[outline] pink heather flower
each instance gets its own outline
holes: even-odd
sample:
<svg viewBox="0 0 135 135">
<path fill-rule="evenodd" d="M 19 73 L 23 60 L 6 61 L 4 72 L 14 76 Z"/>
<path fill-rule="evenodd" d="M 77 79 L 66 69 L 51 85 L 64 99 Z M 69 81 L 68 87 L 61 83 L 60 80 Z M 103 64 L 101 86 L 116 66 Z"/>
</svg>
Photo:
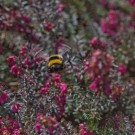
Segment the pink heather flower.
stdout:
<svg viewBox="0 0 135 135">
<path fill-rule="evenodd" d="M 61 12 L 63 10 L 64 6 L 62 3 L 59 3 L 57 6 L 58 11 Z"/>
<path fill-rule="evenodd" d="M 58 82 L 62 81 L 61 80 L 61 75 L 59 74 L 54 74 L 53 76 L 55 81 Z"/>
<path fill-rule="evenodd" d="M 91 135 L 88 133 L 87 132 L 85 129 L 80 129 L 79 134 L 82 135 Z"/>
<path fill-rule="evenodd" d="M 123 76 L 126 72 L 126 66 L 123 64 L 119 64 L 118 69 L 117 68 L 118 72 L 120 72 Z"/>
<path fill-rule="evenodd" d="M 14 65 L 15 63 L 15 56 L 9 56 L 7 59 L 8 62 L 10 66 Z"/>
<path fill-rule="evenodd" d="M 48 22 L 44 24 L 44 29 L 47 31 L 49 31 L 53 29 L 54 25 L 53 23 L 49 22 Z"/>
<path fill-rule="evenodd" d="M 29 40 L 33 42 L 37 42 L 38 38 L 37 36 L 33 34 L 34 35 L 30 35 L 28 38 Z"/>
<path fill-rule="evenodd" d="M 23 64 L 28 65 L 29 63 L 28 57 L 27 59 L 26 57 L 23 61 Z"/>
<path fill-rule="evenodd" d="M 16 76 L 17 76 L 21 73 L 22 69 L 21 67 L 16 67 L 18 66 L 14 65 L 10 68 L 10 72 Z"/>
<path fill-rule="evenodd" d="M 81 123 L 80 125 L 79 123 L 79 128 L 81 128 L 81 129 L 85 127 L 84 124 L 85 123 Z"/>
<path fill-rule="evenodd" d="M 15 129 L 12 135 L 20 135 L 20 131 L 17 129 Z"/>
<path fill-rule="evenodd" d="M 95 80 L 96 84 L 100 84 L 100 83 L 102 80 L 101 76 L 99 75 Z"/>
<path fill-rule="evenodd" d="M 49 80 L 48 82 L 47 80 L 45 83 L 44 81 L 44 86 L 48 87 L 50 84 Z"/>
<path fill-rule="evenodd" d="M 134 6 L 135 4 L 135 0 L 128 0 L 129 4 L 132 6 Z"/>
<path fill-rule="evenodd" d="M 14 104 L 11 106 L 11 111 L 15 113 L 17 113 L 21 105 L 18 103 Z"/>
<path fill-rule="evenodd" d="M 133 125 L 132 130 L 132 132 L 135 132 L 135 125 Z"/>
<path fill-rule="evenodd" d="M 27 58 L 25 58 L 22 63 L 24 64 L 22 65 L 29 67 L 31 64 L 30 60 Z"/>
<path fill-rule="evenodd" d="M 99 39 L 96 37 L 94 37 L 94 39 L 93 37 L 91 41 L 90 39 L 89 45 L 94 46 L 92 47 L 96 47 L 99 43 Z"/>
<path fill-rule="evenodd" d="M 104 33 L 106 33 L 111 36 L 115 34 L 119 29 L 120 25 L 120 13 L 116 11 L 112 10 L 111 9 L 108 13 L 108 17 L 105 18 L 101 20 L 101 28 Z"/>
<path fill-rule="evenodd" d="M 108 28 L 107 21 L 106 19 L 102 19 L 101 22 L 101 28 L 104 33 L 107 33 L 108 32 Z"/>
<path fill-rule="evenodd" d="M 106 0 L 99 0 L 100 4 L 104 7 L 106 8 L 113 9 L 114 8 L 114 4 L 113 1 L 110 1 L 110 2 Z"/>
<path fill-rule="evenodd" d="M 89 86 L 90 91 L 91 90 L 95 90 L 97 86 L 96 82 L 94 80 Z"/>
<path fill-rule="evenodd" d="M 59 84 L 60 86 L 61 95 L 65 94 L 67 87 L 65 83 L 61 83 Z"/>
<path fill-rule="evenodd" d="M 35 127 L 34 125 L 34 129 L 36 132 L 40 132 L 41 128 L 41 124 L 40 123 L 36 123 Z"/>
<path fill-rule="evenodd" d="M 48 90 L 48 88 L 46 87 L 42 87 L 39 91 L 40 94 L 46 93 Z"/>
<path fill-rule="evenodd" d="M 8 96 L 7 92 L 3 91 L 1 95 L 1 98 L 3 102 L 6 102 L 8 98 Z"/>
<path fill-rule="evenodd" d="M 99 0 L 100 4 L 105 7 L 107 6 L 107 1 L 105 0 Z"/>
<path fill-rule="evenodd" d="M 15 27 L 16 31 L 18 31 L 22 33 L 26 32 L 25 31 L 24 27 L 18 24 L 17 23 Z"/>
<path fill-rule="evenodd" d="M 30 23 L 31 21 L 31 19 L 27 16 L 23 16 L 22 20 L 26 23 Z"/>
<path fill-rule="evenodd" d="M 90 62 L 88 61 L 84 61 L 84 72 L 86 72 L 89 68 Z"/>
<path fill-rule="evenodd" d="M 84 124 L 82 123 L 83 124 L 79 124 L 79 135 L 94 135 L 94 133 L 87 130 Z"/>
<path fill-rule="evenodd" d="M 37 113 L 36 115 L 36 119 L 37 121 L 41 119 L 40 118 L 42 117 L 42 114 L 41 113 Z"/>
<path fill-rule="evenodd" d="M 17 128 L 15 129 L 19 128 L 19 125 L 17 121 L 15 120 L 14 119 L 12 124 L 13 128 Z"/>
<path fill-rule="evenodd" d="M 25 46 L 23 46 L 20 51 L 19 53 L 20 55 L 24 55 L 27 51 L 27 47 Z"/>
</svg>

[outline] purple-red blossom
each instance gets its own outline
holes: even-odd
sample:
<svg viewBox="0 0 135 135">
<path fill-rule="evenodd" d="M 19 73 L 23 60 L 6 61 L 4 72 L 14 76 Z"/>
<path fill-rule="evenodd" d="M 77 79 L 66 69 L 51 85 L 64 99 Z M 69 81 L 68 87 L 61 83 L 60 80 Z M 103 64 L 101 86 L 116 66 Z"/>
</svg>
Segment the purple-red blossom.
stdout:
<svg viewBox="0 0 135 135">
<path fill-rule="evenodd" d="M 64 113 L 64 107 L 66 100 L 66 96 L 65 95 L 62 95 L 58 96 L 54 96 L 54 99 L 57 104 L 59 107 L 59 113 L 62 114 Z"/>
<path fill-rule="evenodd" d="M 99 0 L 99 2 L 104 8 L 113 9 L 114 7 L 114 2 L 112 1 L 103 0 Z"/>
<path fill-rule="evenodd" d="M 65 93 L 67 89 L 67 85 L 63 82 L 61 80 L 61 75 L 57 73 L 53 74 L 52 75 L 52 76 L 54 80 L 54 85 L 58 87 L 60 91 L 61 96 L 62 95 L 65 94 Z"/>
<path fill-rule="evenodd" d="M 1 120 L 0 118 L 0 135 L 20 135 L 19 128 L 19 124 L 17 120 L 12 118 L 11 116 L 7 115 L 5 116 L 3 116 Z"/>
<path fill-rule="evenodd" d="M 30 60 L 27 58 L 25 58 L 22 62 L 23 65 L 27 67 L 29 67 L 31 64 Z"/>
<path fill-rule="evenodd" d="M 50 83 L 49 81 L 45 81 L 44 84 L 45 87 L 47 87 L 51 84 Z"/>
<path fill-rule="evenodd" d="M 26 16 L 23 16 L 22 19 L 24 22 L 25 23 L 30 23 L 31 21 L 30 17 Z"/>
<path fill-rule="evenodd" d="M 36 123 L 34 126 L 34 130 L 37 132 L 41 132 L 40 131 L 42 127 L 40 123 Z"/>
<path fill-rule="evenodd" d="M 79 135 L 94 135 L 94 132 L 92 131 L 88 131 L 90 130 L 86 129 L 85 124 L 81 123 L 80 125 L 79 123 Z"/>
<path fill-rule="evenodd" d="M 16 57 L 14 56 L 9 56 L 7 59 L 8 62 L 10 66 L 14 65 L 15 63 L 15 61 Z"/>
<path fill-rule="evenodd" d="M 89 42 L 89 45 L 93 47 L 95 49 L 102 49 L 103 50 L 106 46 L 107 45 L 106 41 L 102 41 L 98 38 L 97 37 L 93 37 Z"/>
<path fill-rule="evenodd" d="M 134 132 L 135 134 L 135 125 L 133 126 L 132 127 L 132 132 Z"/>
<path fill-rule="evenodd" d="M 90 90 L 95 90 L 97 87 L 97 85 L 95 81 L 93 81 L 89 86 Z"/>
<path fill-rule="evenodd" d="M 18 103 L 16 103 L 11 106 L 11 111 L 15 113 L 16 113 L 20 110 L 18 109 L 22 106 Z"/>
<path fill-rule="evenodd" d="M 55 74 L 53 74 L 54 80 L 57 82 L 61 82 L 61 75 L 57 73 Z"/>
<path fill-rule="evenodd" d="M 109 34 L 107 35 L 113 36 L 117 31 L 118 33 L 118 31 L 120 28 L 120 13 L 119 12 L 114 10 L 110 10 L 108 13 L 108 16 L 105 18 L 101 20 L 101 28 L 103 32 Z"/>
<path fill-rule="evenodd" d="M 119 64 L 118 66 L 118 70 L 117 68 L 118 72 L 119 72 L 123 75 L 127 72 L 126 67 L 124 64 Z"/>
<path fill-rule="evenodd" d="M 21 135 L 19 130 L 17 129 L 15 129 L 12 135 Z"/>
<path fill-rule="evenodd" d="M 134 119 L 131 121 L 132 125 L 132 132 L 135 133 L 135 120 Z"/>
<path fill-rule="evenodd" d="M 43 124 L 44 126 L 45 124 L 45 130 L 49 131 L 48 132 L 52 131 L 51 132 L 55 129 L 55 125 L 58 123 L 56 119 L 54 117 L 50 116 L 46 116 L 40 113 L 38 113 L 36 119 L 37 122 L 35 126 L 34 125 L 34 129 L 36 132 L 40 132 Z"/>
<path fill-rule="evenodd" d="M 2 91 L 2 92 L 0 96 L 0 104 L 1 104 L 5 103 L 8 99 L 8 95 L 6 91 Z"/>
<path fill-rule="evenodd" d="M 13 65 L 12 67 L 11 65 L 10 71 L 13 75 L 17 76 L 20 75 L 20 74 L 22 70 L 22 68 L 15 65 Z"/>
<path fill-rule="evenodd" d="M 106 7 L 108 3 L 107 2 L 106 0 L 99 0 L 99 2 L 102 6 Z"/>
<path fill-rule="evenodd" d="M 60 3 L 57 5 L 57 9 L 59 13 L 60 12 L 63 10 L 64 6 L 64 4 Z"/>
<path fill-rule="evenodd" d="M 27 51 L 27 47 L 25 46 L 21 47 L 21 48 L 19 52 L 20 55 L 24 55 Z"/>
<path fill-rule="evenodd" d="M 50 22 L 47 22 L 43 24 L 44 30 L 49 31 L 50 31 L 54 28 L 54 24 Z"/>
<path fill-rule="evenodd" d="M 48 88 L 46 87 L 42 87 L 39 91 L 40 94 L 43 94 L 47 92 L 48 90 Z"/>
<path fill-rule="evenodd" d="M 134 6 L 135 4 L 135 0 L 128 0 L 129 4 L 132 6 Z"/>
<path fill-rule="evenodd" d="M 99 45 L 99 39 L 96 37 L 95 37 L 91 39 L 89 43 L 91 45 L 94 47 L 97 47 L 95 46 Z"/>
<path fill-rule="evenodd" d="M 65 93 L 67 89 L 67 87 L 65 83 L 60 83 L 59 85 L 60 93 L 61 95 L 65 94 Z"/>
</svg>

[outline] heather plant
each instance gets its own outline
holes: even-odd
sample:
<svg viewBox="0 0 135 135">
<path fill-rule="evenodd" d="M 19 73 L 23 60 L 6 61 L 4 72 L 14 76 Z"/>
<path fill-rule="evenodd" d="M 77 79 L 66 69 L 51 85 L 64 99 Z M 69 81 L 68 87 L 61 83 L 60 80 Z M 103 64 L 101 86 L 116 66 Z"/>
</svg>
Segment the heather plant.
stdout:
<svg viewBox="0 0 135 135">
<path fill-rule="evenodd" d="M 82 38 L 92 39 L 93 37 L 97 37 L 101 39 L 105 39 L 109 46 L 109 50 L 116 59 L 120 62 L 125 64 L 129 66 L 133 65 L 134 57 L 134 50 L 129 48 L 134 48 L 134 6 L 133 1 L 123 0 L 125 1 L 111 1 L 107 0 L 93 1 L 89 0 L 85 1 L 66 1 L 62 0 L 63 4 L 58 1 L 48 3 L 48 5 L 44 6 L 45 2 L 41 1 L 9 1 L 1 1 L 1 20 L 0 25 L 1 29 L 0 30 L 1 40 L 0 44 L 1 60 L 2 65 L 1 66 L 1 81 L 3 79 L 9 81 L 10 79 L 6 77 L 7 73 L 5 72 L 8 68 L 5 60 L 8 55 L 16 53 L 19 47 L 24 43 L 29 41 L 39 43 L 44 47 L 48 47 L 48 52 L 52 48 L 43 44 L 46 43 L 55 46 L 57 49 L 58 43 L 58 37 L 60 42 L 62 41 L 61 35 L 71 40 L 79 40 Z M 56 34 L 54 39 L 49 40 L 54 33 Z M 6 51 L 10 49 L 10 52 Z"/>
<path fill-rule="evenodd" d="M 93 37 L 97 37 L 101 39 L 105 39 L 108 44 L 109 44 L 108 49 L 108 50 L 119 62 L 124 64 L 127 65 L 130 76 L 134 77 L 134 56 L 135 56 L 134 52 L 132 48 L 135 48 L 134 31 L 134 1 L 126 0 L 120 1 L 114 0 L 116 1 L 104 0 L 99 0 L 94 1 L 90 0 L 84 1 L 71 1 L 69 0 L 68 2 L 63 0 L 67 6 L 67 8 L 65 7 L 66 10 L 68 10 L 71 18 L 74 18 L 71 20 L 74 20 L 75 24 L 73 22 L 74 29 L 74 33 L 78 34 L 81 33 L 85 33 L 85 36 L 92 40 Z M 72 22 L 68 21 L 69 29 Z M 71 30 L 73 31 L 73 27 Z M 70 11 L 68 9 L 72 10 Z"/>
<path fill-rule="evenodd" d="M 19 86 L 16 91 L 12 91 L 9 87 L 3 84 L 0 85 L 0 102 L 1 108 L 0 113 L 0 133 L 3 135 L 39 135 L 79 135 L 109 135 L 117 134 L 121 135 L 125 134 L 134 134 L 135 130 L 133 115 L 133 102 L 131 102 L 130 97 L 131 93 L 133 93 L 133 87 L 125 78 L 127 72 L 127 68 L 123 63 L 119 63 L 115 43 L 116 43 L 115 38 L 120 36 L 122 40 L 121 33 L 123 34 L 124 25 L 120 18 L 122 13 L 116 9 L 115 4 L 111 3 L 108 1 L 100 1 L 101 5 L 95 4 L 95 6 L 103 7 L 106 13 L 103 19 L 94 20 L 96 16 L 90 22 L 93 26 L 87 27 L 81 27 L 85 25 L 83 23 L 79 28 L 76 11 L 73 18 L 73 22 L 69 22 L 72 15 L 63 11 L 63 8 L 67 6 L 56 0 L 36 1 L 19 1 L 3 1 L 0 11 L 2 20 L 0 25 L 1 31 L 6 34 L 0 38 L 3 48 L 9 45 L 7 33 L 12 36 L 12 40 L 11 47 L 16 46 L 17 48 L 12 55 L 10 53 L 6 60 L 9 65 L 10 74 L 17 80 Z M 57 53 L 66 43 L 72 48 L 67 60 L 64 68 L 62 71 L 50 72 L 48 65 L 48 57 L 53 54 Z M 74 67 L 71 64 L 71 60 L 76 56 L 80 59 Z M 93 32 L 90 34 L 85 33 L 86 28 L 87 28 Z M 133 25 L 133 21 L 129 19 L 129 23 Z M 130 28 L 128 32 L 134 32 Z M 131 0 L 126 3 L 132 4 Z M 77 2 L 83 4 L 84 2 Z"/>
<path fill-rule="evenodd" d="M 132 106 L 130 101 L 128 97 L 133 90 L 133 89 L 129 84 L 122 81 L 121 76 L 125 74 L 127 69 L 122 65 L 116 65 L 112 56 L 107 52 L 106 47 L 105 41 L 101 41 L 95 38 L 90 41 L 89 45 L 89 49 L 87 53 L 87 57 L 83 61 L 82 68 L 78 69 L 74 69 L 70 72 L 66 71 L 53 73 L 49 72 L 47 65 L 47 56 L 45 57 L 43 52 L 40 51 L 41 49 L 37 47 L 27 45 L 22 47 L 19 52 L 19 56 L 9 56 L 7 60 L 8 60 L 10 68 L 10 72 L 20 80 L 20 87 L 13 95 L 14 102 L 12 103 L 11 108 L 12 113 L 15 113 L 18 118 L 18 123 L 20 123 L 20 134 L 24 133 L 25 134 L 35 134 L 33 133 L 42 134 L 78 134 L 82 135 L 87 134 L 89 135 L 94 134 L 112 134 L 117 133 L 121 134 L 132 133 L 132 125 L 127 115 L 131 115 Z M 37 51 L 40 54 L 35 55 Z"/>
</svg>

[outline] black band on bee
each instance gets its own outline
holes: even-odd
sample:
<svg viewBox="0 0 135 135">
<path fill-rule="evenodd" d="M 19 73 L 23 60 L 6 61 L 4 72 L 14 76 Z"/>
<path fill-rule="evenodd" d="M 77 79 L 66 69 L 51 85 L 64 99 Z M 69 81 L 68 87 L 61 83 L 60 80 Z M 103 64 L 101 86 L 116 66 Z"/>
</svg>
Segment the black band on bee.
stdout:
<svg viewBox="0 0 135 135">
<path fill-rule="evenodd" d="M 51 56 L 49 59 L 49 61 L 57 59 L 63 59 L 59 56 Z"/>
</svg>

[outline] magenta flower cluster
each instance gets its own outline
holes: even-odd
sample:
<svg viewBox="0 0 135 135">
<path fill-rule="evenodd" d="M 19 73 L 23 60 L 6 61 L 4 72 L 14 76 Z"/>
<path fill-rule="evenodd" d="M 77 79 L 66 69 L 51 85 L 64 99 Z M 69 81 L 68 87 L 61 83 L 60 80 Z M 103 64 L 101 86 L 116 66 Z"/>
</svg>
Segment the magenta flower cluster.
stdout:
<svg viewBox="0 0 135 135">
<path fill-rule="evenodd" d="M 103 32 L 108 34 L 108 35 L 112 36 L 117 32 L 119 31 L 120 27 L 120 13 L 119 12 L 114 10 L 110 10 L 109 12 L 108 10 L 108 16 L 105 18 L 101 20 L 101 28 Z"/>
</svg>

